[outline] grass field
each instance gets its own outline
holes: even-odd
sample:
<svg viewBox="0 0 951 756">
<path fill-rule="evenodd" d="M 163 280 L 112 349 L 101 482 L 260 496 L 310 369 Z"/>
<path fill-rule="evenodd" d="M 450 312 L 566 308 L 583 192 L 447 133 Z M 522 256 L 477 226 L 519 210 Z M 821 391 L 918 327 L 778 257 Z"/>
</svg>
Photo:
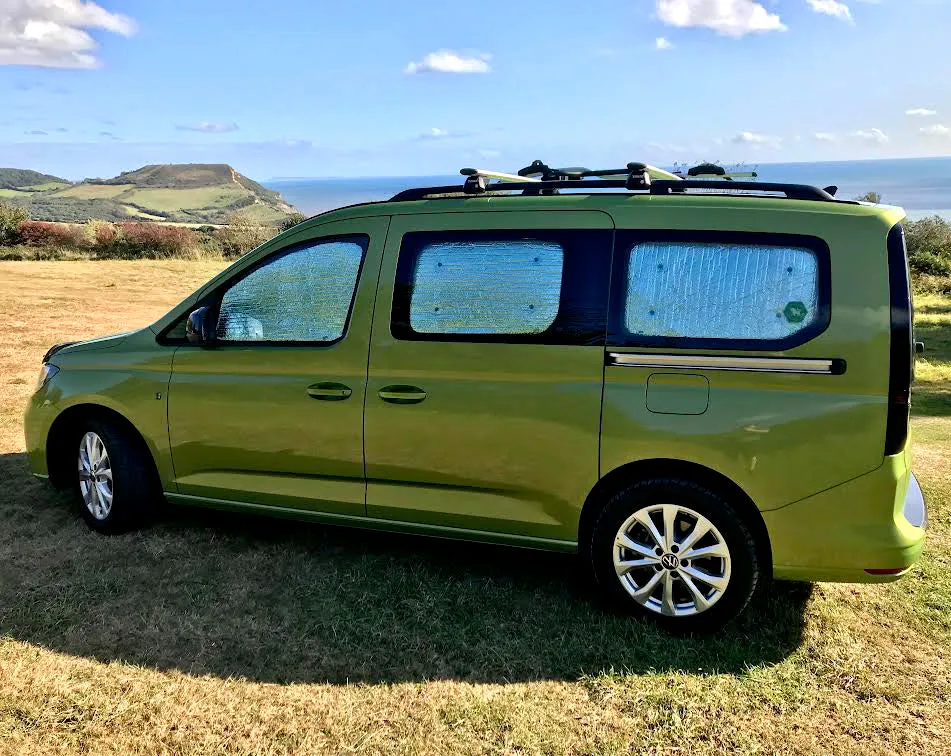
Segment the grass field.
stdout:
<svg viewBox="0 0 951 756">
<path fill-rule="evenodd" d="M 923 563 L 898 584 L 877 587 L 775 584 L 728 633 L 709 640 L 672 639 L 625 618 L 607 615 L 588 601 L 569 557 L 205 513 L 174 512 L 146 531 L 108 539 L 90 533 L 66 501 L 27 475 L 20 417 L 46 347 L 55 342 L 129 329 L 149 322 L 221 267 L 221 263 L 155 262 L 0 263 L 0 679 L 0 753 L 184 753 L 658 753 L 948 753 L 951 740 L 951 307 L 951 297 L 919 300 L 919 337 L 928 342 L 927 361 L 920 365 L 915 425 L 917 468 L 931 507 L 932 524 Z"/>
<path fill-rule="evenodd" d="M 136 188 L 131 185 L 111 185 L 89 184 L 77 184 L 57 192 L 57 196 L 62 197 L 71 197 L 83 199 L 108 198 L 114 198 L 123 193 L 132 191 Z"/>
</svg>

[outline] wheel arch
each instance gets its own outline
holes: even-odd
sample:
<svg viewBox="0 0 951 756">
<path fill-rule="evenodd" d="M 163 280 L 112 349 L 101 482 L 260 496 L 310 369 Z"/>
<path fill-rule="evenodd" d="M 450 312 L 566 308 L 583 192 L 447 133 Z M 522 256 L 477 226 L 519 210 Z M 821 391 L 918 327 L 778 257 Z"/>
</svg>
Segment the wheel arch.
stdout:
<svg viewBox="0 0 951 756">
<path fill-rule="evenodd" d="M 160 480 L 154 451 L 138 428 L 124 415 L 115 409 L 100 404 L 90 403 L 80 403 L 66 408 L 53 421 L 47 435 L 46 449 L 47 467 L 50 481 L 57 489 L 63 489 L 69 486 L 75 472 L 75 461 L 71 455 L 68 448 L 72 435 L 83 422 L 94 419 L 112 423 L 123 430 L 134 443 L 138 444 L 151 463 L 151 469 L 156 481 Z"/>
<path fill-rule="evenodd" d="M 734 481 L 717 471 L 699 464 L 681 460 L 657 458 L 633 461 L 615 468 L 601 478 L 587 496 L 580 516 L 578 534 L 579 550 L 589 541 L 597 516 L 606 501 L 622 488 L 639 481 L 651 478 L 677 478 L 701 485 L 728 499 L 743 515 L 746 523 L 751 529 L 760 553 L 760 563 L 771 572 L 772 562 L 772 552 L 769 534 L 764 518 L 749 495 Z"/>
</svg>

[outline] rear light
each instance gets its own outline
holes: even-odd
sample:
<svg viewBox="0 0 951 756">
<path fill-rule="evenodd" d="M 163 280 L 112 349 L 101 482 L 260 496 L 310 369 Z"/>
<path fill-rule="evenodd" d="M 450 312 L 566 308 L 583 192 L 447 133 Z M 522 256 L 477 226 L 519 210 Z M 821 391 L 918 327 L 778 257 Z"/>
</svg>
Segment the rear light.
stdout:
<svg viewBox="0 0 951 756">
<path fill-rule="evenodd" d="M 903 516 L 912 526 L 924 529 L 928 527 L 928 515 L 927 506 L 922 491 L 915 475 L 911 473 L 908 487 L 903 505 Z"/>
<path fill-rule="evenodd" d="M 901 454 L 907 442 L 910 418 L 911 386 L 914 371 L 915 345 L 913 337 L 913 321 L 909 267 L 903 228 L 899 223 L 889 233 L 887 243 L 890 290 L 891 334 L 888 403 L 884 455 Z"/>
</svg>

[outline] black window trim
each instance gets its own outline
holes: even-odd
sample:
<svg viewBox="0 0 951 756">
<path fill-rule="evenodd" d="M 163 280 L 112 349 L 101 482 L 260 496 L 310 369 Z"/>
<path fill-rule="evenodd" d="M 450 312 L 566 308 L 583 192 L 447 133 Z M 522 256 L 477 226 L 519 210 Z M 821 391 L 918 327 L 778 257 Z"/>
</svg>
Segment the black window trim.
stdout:
<svg viewBox="0 0 951 756">
<path fill-rule="evenodd" d="M 451 343 L 478 343 L 604 346 L 608 319 L 607 307 L 614 231 L 609 228 L 547 228 L 436 230 L 407 231 L 403 235 L 400 244 L 390 317 L 390 333 L 395 340 Z M 413 276 L 422 250 L 430 243 L 468 241 L 538 241 L 559 244 L 565 252 L 558 311 L 553 322 L 544 332 L 524 334 L 486 333 L 425 333 L 414 331 L 409 321 Z M 572 319 L 565 301 L 592 302 L 599 307 L 581 328 L 571 329 Z M 589 257 L 572 247 L 588 237 L 594 253 Z"/>
<path fill-rule="evenodd" d="M 889 277 L 890 319 L 890 347 L 888 403 L 884 454 L 889 456 L 901 453 L 907 444 L 910 422 L 911 395 L 914 378 L 915 355 L 914 350 L 914 317 L 909 263 L 904 228 L 899 222 L 890 231 L 887 238 L 887 254 Z"/>
<path fill-rule="evenodd" d="M 348 335 L 357 293 L 359 287 L 371 240 L 369 234 L 361 233 L 346 233 L 303 240 L 270 252 L 232 277 L 222 282 L 198 301 L 183 317 L 187 319 L 191 312 L 203 306 L 209 308 L 209 315 L 217 326 L 223 294 L 235 285 L 259 269 L 280 258 L 299 251 L 322 244 L 343 241 L 354 241 L 363 249 L 343 330 L 341 336 L 333 340 L 271 340 L 245 341 L 223 340 L 216 337 L 212 345 L 204 344 L 193 345 L 185 339 L 169 339 L 166 335 L 180 323 L 180 317 L 162 331 L 158 338 L 159 343 L 170 345 L 223 348 L 268 347 L 329 347 L 339 343 Z"/>
<path fill-rule="evenodd" d="M 614 273 L 612 277 L 609 309 L 607 345 L 612 348 L 625 347 L 752 351 L 759 352 L 781 352 L 800 346 L 815 339 L 830 327 L 832 313 L 831 252 L 827 242 L 815 236 L 782 233 L 708 230 L 643 229 L 639 230 L 618 230 L 616 235 Z M 634 245 L 649 242 L 733 244 L 746 246 L 795 247 L 808 249 L 816 255 L 818 300 L 817 318 L 810 326 L 782 339 L 744 339 L 655 336 L 631 334 L 625 328 L 625 311 L 630 253 Z"/>
</svg>

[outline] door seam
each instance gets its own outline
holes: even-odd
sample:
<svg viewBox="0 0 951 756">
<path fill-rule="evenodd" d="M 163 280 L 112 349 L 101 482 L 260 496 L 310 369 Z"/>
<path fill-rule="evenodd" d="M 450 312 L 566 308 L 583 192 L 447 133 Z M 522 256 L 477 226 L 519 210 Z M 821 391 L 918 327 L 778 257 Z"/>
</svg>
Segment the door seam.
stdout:
<svg viewBox="0 0 951 756">
<path fill-rule="evenodd" d="M 361 434 L 362 460 L 364 491 L 364 516 L 368 516 L 368 483 L 366 445 L 366 437 L 367 433 L 366 420 L 367 406 L 370 386 L 369 381 L 375 319 L 375 315 L 384 264 L 392 219 L 392 215 L 387 216 L 377 216 L 386 218 L 386 228 L 383 234 L 381 250 L 374 288 L 374 293 L 370 316 L 370 324 L 367 343 L 367 353 L 365 367 L 365 381 L 363 395 L 363 405 L 361 415 Z"/>
</svg>

